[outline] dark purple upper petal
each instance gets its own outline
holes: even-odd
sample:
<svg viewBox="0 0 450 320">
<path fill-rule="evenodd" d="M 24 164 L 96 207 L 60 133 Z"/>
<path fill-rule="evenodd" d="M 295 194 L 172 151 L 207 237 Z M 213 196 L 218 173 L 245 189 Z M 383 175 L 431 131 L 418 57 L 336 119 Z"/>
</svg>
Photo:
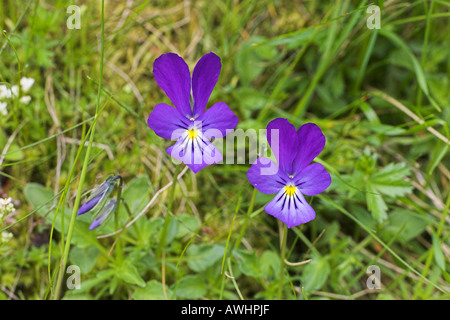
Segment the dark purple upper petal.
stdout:
<svg viewBox="0 0 450 320">
<path fill-rule="evenodd" d="M 197 119 L 196 121 L 201 121 L 202 130 L 205 136 L 209 139 L 215 138 L 216 139 L 220 138 L 226 135 L 228 130 L 232 130 L 237 126 L 238 122 L 238 118 L 230 109 L 225 103 L 221 102 L 217 102 Z"/>
<path fill-rule="evenodd" d="M 313 163 L 307 167 L 297 174 L 293 180 L 298 187 L 301 193 L 306 195 L 313 196 L 319 194 L 325 190 L 330 186 L 331 182 L 331 177 L 322 164 L 317 163 Z"/>
<path fill-rule="evenodd" d="M 324 148 L 326 139 L 319 127 L 315 124 L 311 123 L 306 123 L 300 127 L 297 133 L 298 147 L 297 153 L 293 162 L 293 173 L 296 174 L 300 172 L 312 162 L 314 158 L 318 156 Z"/>
<path fill-rule="evenodd" d="M 274 152 L 280 168 L 283 171 L 288 175 L 293 174 L 292 164 L 296 154 L 298 148 L 297 141 L 297 132 L 294 126 L 286 119 L 278 118 L 271 121 L 267 126 L 267 137 L 269 145 L 271 146 L 272 152 Z"/>
<path fill-rule="evenodd" d="M 184 116 L 188 118 L 192 117 L 192 111 L 190 103 L 191 81 L 189 67 L 181 57 L 173 53 L 168 53 L 162 55 L 155 60 L 153 67 L 153 73 L 156 81 L 159 86 L 166 94 L 180 113 Z"/>
<path fill-rule="evenodd" d="M 251 184 L 262 193 L 269 194 L 278 193 L 287 183 L 289 179 L 283 171 L 279 170 L 279 166 L 271 160 L 265 157 L 261 157 L 256 160 L 252 165 L 248 171 L 247 174 L 248 179 Z"/>
<path fill-rule="evenodd" d="M 194 118 L 195 118 L 202 114 L 206 107 L 209 98 L 216 84 L 220 74 L 221 68 L 221 62 L 219 57 L 212 52 L 203 56 L 197 63 L 194 69 L 192 77 L 192 88 L 194 104 L 193 107 L 193 114 Z"/>
<path fill-rule="evenodd" d="M 162 103 L 155 106 L 147 121 L 150 128 L 159 136 L 166 139 L 177 139 L 185 130 L 189 129 L 190 124 L 190 120 L 181 115 L 176 109 L 164 103 Z"/>
</svg>

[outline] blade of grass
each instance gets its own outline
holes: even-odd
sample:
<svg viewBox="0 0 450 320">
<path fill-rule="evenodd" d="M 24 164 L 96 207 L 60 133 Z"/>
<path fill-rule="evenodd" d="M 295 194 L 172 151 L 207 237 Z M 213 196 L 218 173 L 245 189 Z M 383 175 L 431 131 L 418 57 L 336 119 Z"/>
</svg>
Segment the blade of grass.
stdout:
<svg viewBox="0 0 450 320">
<path fill-rule="evenodd" d="M 54 299 L 58 299 L 61 292 L 62 283 L 64 270 L 66 265 L 69 253 L 72 236 L 74 228 L 75 220 L 80 204 L 82 190 L 87 170 L 90 155 L 95 132 L 95 124 L 93 124 L 92 131 L 89 136 L 89 143 L 85 157 L 81 173 L 78 189 L 77 195 L 75 201 L 66 241 L 64 247 L 64 251 L 61 263 L 61 266 L 56 285 Z M 104 41 L 105 35 L 104 26 L 105 22 L 104 17 L 104 0 L 102 0 L 101 7 L 101 43 L 100 72 L 98 92 L 97 97 L 96 115 L 97 117 L 100 108 L 100 104 L 102 80 L 103 76 L 104 49 Z"/>
</svg>

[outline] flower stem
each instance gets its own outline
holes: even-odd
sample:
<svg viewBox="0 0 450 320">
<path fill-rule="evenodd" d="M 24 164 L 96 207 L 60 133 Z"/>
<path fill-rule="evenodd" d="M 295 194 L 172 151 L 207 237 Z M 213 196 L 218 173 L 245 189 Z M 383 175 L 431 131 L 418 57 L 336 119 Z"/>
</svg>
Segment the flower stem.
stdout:
<svg viewBox="0 0 450 320">
<path fill-rule="evenodd" d="M 123 184 L 123 180 L 120 176 L 119 179 L 119 183 L 117 195 L 116 206 L 114 214 L 115 216 L 115 224 L 116 230 L 119 230 L 120 221 L 119 218 L 119 209 L 121 202 L 121 197 Z M 116 256 L 117 262 L 120 266 L 123 260 L 123 254 L 122 243 L 119 235 L 117 240 L 116 249 Z"/>
<path fill-rule="evenodd" d="M 177 166 L 174 173 L 173 183 L 172 184 L 169 196 L 169 200 L 167 205 L 167 209 L 163 228 L 159 245 L 157 251 L 157 256 L 161 255 L 161 251 L 164 250 L 167 231 L 169 225 L 171 220 L 171 210 L 174 198 L 177 180 L 181 167 Z"/>
<path fill-rule="evenodd" d="M 254 187 L 250 203 L 248 208 L 246 217 L 242 227 L 240 231 L 239 237 L 235 243 L 234 249 L 237 249 L 240 245 L 243 237 L 244 237 L 246 229 L 247 229 L 250 218 L 250 215 L 253 211 L 255 200 L 257 193 L 257 189 L 255 188 Z"/>
<path fill-rule="evenodd" d="M 163 228 L 159 245 L 157 251 L 157 256 L 161 256 L 161 271 L 162 279 L 163 293 L 166 300 L 168 300 L 166 289 L 165 278 L 165 254 L 166 236 L 168 227 L 171 221 L 171 210 L 173 202 L 179 172 L 181 167 L 177 166 L 174 173 L 173 182 L 169 196 L 169 200 L 166 213 L 165 220 Z"/>
<path fill-rule="evenodd" d="M 280 266 L 279 281 L 278 296 L 278 300 L 282 300 L 283 286 L 284 275 L 285 257 L 286 253 L 287 233 L 287 227 L 284 223 L 283 226 L 283 231 L 280 230 L 280 241 L 281 245 Z"/>
<path fill-rule="evenodd" d="M 61 291 L 62 281 L 64 276 L 66 263 L 67 263 L 70 247 L 73 232 L 77 213 L 80 205 L 82 190 L 86 174 L 90 156 L 95 130 L 96 121 L 92 126 L 92 131 L 89 138 L 89 142 L 84 160 L 79 183 L 76 197 L 70 222 L 66 241 L 64 245 L 64 250 L 60 266 L 60 268 L 56 285 L 55 295 L 53 297 L 55 300 L 59 298 Z M 99 83 L 97 100 L 96 111 L 96 118 L 99 112 L 100 106 L 100 102 L 102 79 L 103 71 L 104 49 L 104 0 L 102 0 L 101 13 L 101 26 L 102 30 L 101 35 L 101 48 L 100 71 Z"/>
</svg>

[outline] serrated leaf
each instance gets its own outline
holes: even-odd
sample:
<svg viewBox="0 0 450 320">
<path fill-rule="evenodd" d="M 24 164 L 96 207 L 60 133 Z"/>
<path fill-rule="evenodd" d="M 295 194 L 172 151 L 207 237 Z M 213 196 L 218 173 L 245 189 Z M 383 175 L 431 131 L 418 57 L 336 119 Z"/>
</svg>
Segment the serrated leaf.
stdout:
<svg viewBox="0 0 450 320">
<path fill-rule="evenodd" d="M 387 217 L 387 206 L 382 197 L 380 194 L 377 194 L 377 190 L 370 184 L 369 183 L 366 187 L 367 192 L 366 193 L 366 200 L 368 209 L 372 214 L 373 217 L 379 222 L 380 222 L 384 221 Z"/>
<path fill-rule="evenodd" d="M 141 287 L 145 287 L 145 282 L 141 277 L 138 272 L 135 266 L 128 262 L 125 262 L 121 267 L 117 268 L 117 274 L 116 272 L 117 277 L 118 277 L 127 283 L 137 285 Z"/>
<path fill-rule="evenodd" d="M 371 175 L 370 180 L 370 184 L 375 187 L 377 191 L 386 195 L 393 196 L 403 196 L 411 191 L 412 187 L 409 182 L 404 179 L 410 174 L 410 168 L 404 164 L 400 163 L 395 164 L 391 163 L 379 171 Z"/>
</svg>

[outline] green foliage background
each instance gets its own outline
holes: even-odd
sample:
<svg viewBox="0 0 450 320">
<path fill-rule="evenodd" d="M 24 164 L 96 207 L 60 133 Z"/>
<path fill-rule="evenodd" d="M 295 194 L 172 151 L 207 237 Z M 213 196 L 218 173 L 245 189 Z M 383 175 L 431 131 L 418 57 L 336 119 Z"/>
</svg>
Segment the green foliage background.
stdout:
<svg viewBox="0 0 450 320">
<path fill-rule="evenodd" d="M 156 194 L 156 199 L 145 214 L 119 236 L 99 237 L 117 230 L 113 220 L 97 231 L 89 231 L 90 215 L 77 216 L 68 263 L 81 267 L 81 290 L 62 290 L 64 299 L 277 299 L 280 266 L 284 265 L 283 299 L 449 299 L 449 262 L 450 155 L 449 150 L 450 96 L 450 3 L 444 0 L 390 1 L 283 1 L 279 0 L 191 1 L 105 1 L 104 63 L 101 107 L 83 190 L 87 191 L 111 174 L 120 174 L 125 180 L 123 196 L 135 217 Z M 54 297 L 54 279 L 67 233 L 86 148 L 80 148 L 95 115 L 99 77 L 101 25 L 101 1 L 14 1 L 0 0 L 0 28 L 5 31 L 0 42 L 0 82 L 13 86 L 24 76 L 35 79 L 29 105 L 15 99 L 8 103 L 8 115 L 0 117 L 0 197 L 13 197 L 17 210 L 0 228 L 14 234 L 13 240 L 0 246 L 0 299 L 46 299 Z M 332 185 L 321 195 L 309 198 L 317 214 L 315 221 L 288 230 L 286 264 L 280 264 L 280 224 L 262 209 L 273 197 L 254 192 L 245 174 L 251 164 L 221 164 L 207 167 L 197 174 L 185 173 L 176 188 L 157 193 L 172 180 L 176 168 L 164 150 L 171 143 L 156 136 L 145 123 L 155 104 L 169 101 L 153 79 L 152 62 L 164 52 L 178 52 L 192 68 L 201 56 L 212 51 L 222 58 L 222 73 L 209 102 L 225 101 L 239 117 L 238 129 L 264 129 L 270 120 L 282 116 L 298 126 L 306 122 L 318 123 L 328 140 L 325 149 L 315 161 L 322 163 L 332 175 Z M 366 269 L 373 264 L 381 268 L 382 290 L 368 290 Z M 66 28 L 67 9 L 72 4 L 81 6 L 81 30 Z M 381 29 L 367 28 L 367 7 L 373 3 L 381 7 Z M 171 193 L 174 198 L 167 232 L 162 232 Z M 121 227 L 131 219 L 122 205 L 119 212 Z M 67 195 L 55 219 L 55 207 L 62 194 Z M 159 244 L 165 243 L 163 256 Z"/>
</svg>

